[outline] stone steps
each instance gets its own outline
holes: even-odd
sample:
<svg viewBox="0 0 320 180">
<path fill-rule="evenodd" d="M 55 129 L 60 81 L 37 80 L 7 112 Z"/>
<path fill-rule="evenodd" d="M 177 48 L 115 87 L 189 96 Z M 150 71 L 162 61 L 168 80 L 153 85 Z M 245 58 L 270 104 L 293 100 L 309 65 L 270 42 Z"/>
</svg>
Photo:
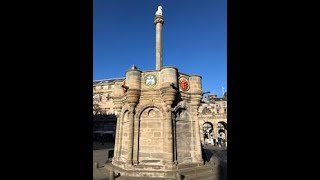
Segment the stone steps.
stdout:
<svg viewBox="0 0 320 180">
<path fill-rule="evenodd" d="M 117 178 L 114 179 L 117 180 L 174 180 L 171 178 L 159 178 L 153 177 L 155 178 L 149 177 L 144 178 L 142 177 L 131 177 L 121 176 Z"/>
<path fill-rule="evenodd" d="M 179 180 L 218 180 L 218 174 L 217 172 L 212 170 L 212 167 L 211 167 L 207 165 L 202 165 L 202 166 L 186 168 L 178 170 L 180 175 L 181 175 L 181 179 Z M 117 177 L 117 175 L 115 175 L 115 180 L 127 180 L 125 179 L 132 180 L 176 180 L 176 178 L 160 177 L 142 177 L 130 176 L 130 177 L 125 175 L 121 176 L 121 175 Z M 108 171 L 107 169 L 103 168 L 99 168 L 99 170 L 104 171 L 105 171 L 106 174 Z M 143 172 L 145 175 L 147 172 L 151 172 L 153 171 L 144 170 L 138 172 Z M 95 178 L 101 178 L 104 176 L 95 176 Z M 119 168 L 114 168 L 115 170 Z M 157 172 L 160 173 L 162 172 Z M 108 179 L 107 177 L 106 180 Z"/>
<path fill-rule="evenodd" d="M 207 166 L 198 166 L 200 167 L 196 167 L 181 169 L 178 171 L 182 174 L 186 174 L 195 173 L 200 172 L 198 173 L 204 172 L 209 170 L 211 169 Z"/>
<path fill-rule="evenodd" d="M 193 175 L 182 178 L 182 180 L 218 180 L 218 178 L 216 174 L 212 172 L 209 173 L 199 174 L 197 174 Z"/>
<path fill-rule="evenodd" d="M 215 172 L 213 172 L 211 168 L 207 166 L 201 166 L 201 167 L 186 169 L 182 170 L 180 173 L 182 176 L 181 180 L 215 180 L 217 179 L 216 175 L 217 176 Z"/>
</svg>

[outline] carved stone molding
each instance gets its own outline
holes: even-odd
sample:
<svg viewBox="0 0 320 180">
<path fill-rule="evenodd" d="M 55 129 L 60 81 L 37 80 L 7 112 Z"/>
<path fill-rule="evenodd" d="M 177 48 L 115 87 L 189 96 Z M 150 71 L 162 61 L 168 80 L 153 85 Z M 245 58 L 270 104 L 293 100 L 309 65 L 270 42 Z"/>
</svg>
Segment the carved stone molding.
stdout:
<svg viewBox="0 0 320 180">
<path fill-rule="evenodd" d="M 161 23 L 163 26 L 164 22 L 163 16 L 156 15 L 158 16 L 155 16 L 154 24 L 155 22 L 155 24 L 160 23 Z"/>
</svg>

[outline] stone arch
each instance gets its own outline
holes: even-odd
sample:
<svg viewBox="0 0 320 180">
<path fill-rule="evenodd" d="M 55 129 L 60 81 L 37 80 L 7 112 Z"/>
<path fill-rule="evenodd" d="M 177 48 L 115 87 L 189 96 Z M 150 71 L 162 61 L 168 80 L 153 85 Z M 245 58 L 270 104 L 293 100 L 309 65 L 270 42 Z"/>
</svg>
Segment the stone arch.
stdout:
<svg viewBox="0 0 320 180">
<path fill-rule="evenodd" d="M 203 140 L 204 144 L 207 144 L 205 145 L 209 144 L 214 145 L 215 141 L 214 143 L 214 127 L 212 123 L 208 121 L 207 121 L 203 123 L 202 128 Z"/>
<path fill-rule="evenodd" d="M 189 112 L 186 108 L 176 108 L 174 111 L 175 116 L 174 127 L 173 125 L 174 130 L 174 134 L 175 144 L 174 142 L 175 150 L 175 161 L 176 161 L 180 164 L 193 162 L 195 154 L 194 149 L 195 143 L 194 145 L 195 139 L 194 141 L 195 134 L 192 121 L 191 122 L 192 118 Z"/>
<path fill-rule="evenodd" d="M 139 110 L 136 117 L 139 119 L 138 134 L 138 162 L 141 164 L 162 164 L 163 150 L 163 137 L 164 139 L 163 132 L 163 112 L 155 106 L 145 106 Z"/>
<path fill-rule="evenodd" d="M 135 115 L 135 119 L 140 119 L 142 113 L 145 109 L 150 108 L 157 108 L 162 114 L 164 118 L 164 115 L 167 115 L 167 113 L 164 109 L 163 107 L 153 104 L 148 104 L 144 105 L 139 107 L 139 106 L 135 109 L 137 109 Z"/>
<path fill-rule="evenodd" d="M 227 144 L 225 144 L 227 141 L 227 123 L 224 121 L 220 121 L 217 123 L 218 133 L 218 137 L 222 137 L 223 141 L 223 145 L 225 146 Z"/>
<path fill-rule="evenodd" d="M 121 115 L 123 115 L 127 110 L 128 112 L 130 108 L 129 104 L 125 104 L 122 108 L 121 111 Z"/>
<path fill-rule="evenodd" d="M 206 122 L 207 123 L 212 124 L 212 128 L 215 129 L 212 121 L 208 120 L 208 118 L 201 118 L 203 119 L 199 119 L 199 131 L 201 144 L 204 144 L 204 132 L 205 134 L 203 126 Z M 215 136 L 214 132 L 213 135 Z"/>
<path fill-rule="evenodd" d="M 207 121 L 205 121 L 202 126 L 204 132 L 205 131 L 209 129 L 207 128 L 211 128 L 212 131 L 213 129 L 213 124 L 211 122 Z"/>
<path fill-rule="evenodd" d="M 227 129 L 227 123 L 224 121 L 219 121 L 218 124 L 218 128 L 220 123 L 223 127 L 221 128 Z"/>
</svg>

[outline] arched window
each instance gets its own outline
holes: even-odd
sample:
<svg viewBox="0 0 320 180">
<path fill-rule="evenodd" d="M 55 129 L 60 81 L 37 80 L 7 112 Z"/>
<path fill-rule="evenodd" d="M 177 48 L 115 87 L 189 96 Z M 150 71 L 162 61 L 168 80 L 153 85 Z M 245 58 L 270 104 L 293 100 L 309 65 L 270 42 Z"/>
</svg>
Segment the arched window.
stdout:
<svg viewBox="0 0 320 180">
<path fill-rule="evenodd" d="M 206 133 L 210 133 L 208 132 L 212 131 L 212 127 L 213 127 L 211 123 L 206 122 L 206 123 L 203 124 L 203 133 L 205 134 Z"/>
</svg>

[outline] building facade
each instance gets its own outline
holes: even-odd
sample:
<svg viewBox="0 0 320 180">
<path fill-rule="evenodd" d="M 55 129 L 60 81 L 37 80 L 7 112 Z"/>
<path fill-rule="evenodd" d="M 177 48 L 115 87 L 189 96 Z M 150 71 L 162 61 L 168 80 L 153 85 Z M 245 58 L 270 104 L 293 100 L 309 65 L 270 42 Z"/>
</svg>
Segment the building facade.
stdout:
<svg viewBox="0 0 320 180">
<path fill-rule="evenodd" d="M 219 98 L 215 95 L 207 95 L 209 96 L 203 98 L 201 104 L 199 108 L 199 123 L 202 127 L 200 129 L 200 134 L 202 134 L 201 143 L 204 144 L 219 145 L 219 144 L 216 144 L 219 142 L 219 138 L 221 138 L 222 144 L 221 143 L 220 146 L 227 146 L 227 93 L 225 92 L 223 96 Z"/>
<path fill-rule="evenodd" d="M 201 144 L 216 145 L 217 144 L 220 133 L 224 141 L 224 146 L 228 145 L 227 144 L 227 93 L 226 91 L 222 97 L 218 97 L 214 94 L 205 96 L 201 101 L 199 109 L 199 128 L 201 136 Z M 113 96 L 115 92 L 114 91 L 115 86 L 119 86 L 123 88 L 122 93 L 124 94 L 125 90 L 122 86 L 125 82 L 125 78 L 113 78 L 115 79 L 93 80 L 93 112 L 94 116 L 93 121 L 93 125 L 94 131 L 103 131 L 114 130 L 115 132 L 116 126 L 116 115 L 117 113 L 114 107 L 114 101 Z"/>
</svg>

